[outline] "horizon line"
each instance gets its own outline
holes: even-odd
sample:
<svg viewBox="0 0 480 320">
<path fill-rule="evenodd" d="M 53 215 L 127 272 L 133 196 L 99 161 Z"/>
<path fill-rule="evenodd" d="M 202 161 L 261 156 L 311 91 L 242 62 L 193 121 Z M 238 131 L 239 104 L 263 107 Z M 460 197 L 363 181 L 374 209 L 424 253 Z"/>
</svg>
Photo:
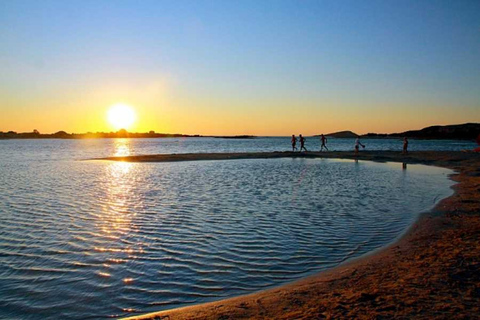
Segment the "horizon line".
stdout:
<svg viewBox="0 0 480 320">
<path fill-rule="evenodd" d="M 95 132 L 89 131 L 82 133 L 73 132 L 69 133 L 67 131 L 61 130 L 49 133 L 40 133 L 36 128 L 31 131 L 22 132 L 12 131 L 14 130 L 4 131 L 0 130 L 0 134 L 13 134 L 20 135 L 24 134 L 41 135 L 72 135 L 111 135 L 120 134 L 124 135 L 128 134 L 139 135 L 159 135 L 172 136 L 195 137 L 287 137 L 291 135 L 264 135 L 242 134 L 224 135 L 226 134 L 203 134 L 197 133 L 193 134 L 157 132 L 152 130 L 141 132 L 130 132 L 125 129 L 120 129 L 117 131 L 111 131 L 105 132 L 99 131 Z M 480 123 L 472 122 L 466 122 L 468 123 L 441 125 L 432 125 L 424 127 L 420 129 L 412 129 L 400 132 L 383 133 L 373 132 L 368 132 L 363 134 L 359 134 L 351 130 L 342 130 L 326 133 L 320 133 L 303 136 L 311 137 L 323 134 L 326 135 L 331 135 L 346 132 L 352 133 L 358 136 L 363 136 L 371 134 L 380 135 L 392 135 L 405 133 L 411 131 L 418 131 L 432 127 L 441 127 L 458 126 L 476 124 L 480 125 Z"/>
</svg>

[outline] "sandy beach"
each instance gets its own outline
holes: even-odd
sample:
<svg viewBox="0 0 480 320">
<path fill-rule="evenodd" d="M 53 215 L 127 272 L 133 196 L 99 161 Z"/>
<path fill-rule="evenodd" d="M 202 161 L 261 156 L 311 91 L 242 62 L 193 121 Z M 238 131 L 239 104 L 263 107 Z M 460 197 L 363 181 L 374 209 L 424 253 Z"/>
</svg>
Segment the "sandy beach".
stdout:
<svg viewBox="0 0 480 320">
<path fill-rule="evenodd" d="M 404 236 L 396 242 L 380 250 L 310 277 L 285 285 L 256 293 L 214 302 L 130 317 L 125 319 L 340 319 L 344 318 L 361 319 L 385 319 L 389 318 L 414 319 L 469 319 L 478 318 L 480 313 L 480 208 L 480 154 L 464 152 L 412 152 L 407 155 L 388 151 L 361 152 L 356 158 L 353 152 L 320 152 L 296 153 L 288 152 L 254 153 L 152 155 L 95 159 L 138 162 L 159 162 L 293 157 L 354 159 L 384 162 L 398 162 L 407 164 L 425 164 L 453 169 L 456 173 L 450 178 L 459 183 L 454 186 L 454 195 L 440 202 L 431 212 L 423 214 Z"/>
</svg>

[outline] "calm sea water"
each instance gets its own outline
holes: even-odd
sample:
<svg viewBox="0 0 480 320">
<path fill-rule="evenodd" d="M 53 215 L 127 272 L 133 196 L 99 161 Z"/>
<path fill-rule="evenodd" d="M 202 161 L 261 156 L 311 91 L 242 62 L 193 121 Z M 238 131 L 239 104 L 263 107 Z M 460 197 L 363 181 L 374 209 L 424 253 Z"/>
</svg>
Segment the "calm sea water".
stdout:
<svg viewBox="0 0 480 320">
<path fill-rule="evenodd" d="M 288 138 L 263 138 L 251 140 L 199 139 L 25 140 L 0 141 L 0 319 L 97 319 L 165 309 L 242 294 L 281 284 L 336 265 L 390 243 L 405 231 L 422 211 L 431 209 L 437 201 L 451 194 L 450 170 L 409 164 L 406 170 L 400 164 L 311 159 L 271 159 L 166 163 L 126 163 L 82 160 L 89 158 L 115 155 L 196 152 L 269 151 L 289 150 Z M 453 150 L 471 148 L 468 142 L 414 141 L 411 148 Z M 396 150 L 402 147 L 398 140 L 365 140 L 368 149 Z M 331 150 L 351 149 L 353 141 L 330 139 Z"/>
</svg>

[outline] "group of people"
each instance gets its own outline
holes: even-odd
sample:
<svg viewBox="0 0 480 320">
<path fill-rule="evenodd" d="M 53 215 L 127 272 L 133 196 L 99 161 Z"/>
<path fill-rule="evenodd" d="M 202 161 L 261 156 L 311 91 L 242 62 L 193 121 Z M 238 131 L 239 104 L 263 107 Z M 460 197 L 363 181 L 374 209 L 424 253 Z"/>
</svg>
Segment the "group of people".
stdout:
<svg viewBox="0 0 480 320">
<path fill-rule="evenodd" d="M 305 146 L 306 139 L 300 134 L 298 139 L 297 141 L 297 137 L 294 135 L 292 135 L 291 141 L 292 147 L 292 151 L 294 151 L 298 150 L 296 146 L 298 140 L 300 143 L 300 152 L 303 150 L 308 151 Z M 320 151 L 323 151 L 324 147 L 328 152 L 328 149 L 326 145 L 327 140 L 325 136 L 323 134 L 320 136 L 321 142 L 321 147 Z"/>
<path fill-rule="evenodd" d="M 297 139 L 295 136 L 296 135 L 292 135 L 291 141 L 292 147 L 292 151 L 294 151 L 298 150 L 296 146 L 297 141 L 301 142 L 300 143 L 300 152 L 301 152 L 303 148 L 303 150 L 308 151 L 305 147 L 305 143 L 306 139 L 300 133 L 298 140 Z"/>
<path fill-rule="evenodd" d="M 298 138 L 294 135 L 293 134 L 291 139 L 292 149 L 293 153 L 294 151 L 298 150 L 296 146 L 298 140 L 300 143 L 300 152 L 303 150 L 308 151 L 305 146 L 306 139 L 300 134 Z M 361 143 L 359 138 L 357 137 L 355 141 L 355 147 L 354 145 L 355 154 L 359 154 L 358 153 L 360 146 L 365 149 L 365 145 Z M 327 141 L 327 138 L 323 135 L 325 134 L 321 134 L 320 138 L 321 142 L 321 146 L 320 151 L 323 151 L 324 147 L 328 152 L 328 149 L 326 145 Z M 407 154 L 408 152 L 408 141 L 407 137 L 404 137 L 403 144 L 403 154 Z"/>
</svg>

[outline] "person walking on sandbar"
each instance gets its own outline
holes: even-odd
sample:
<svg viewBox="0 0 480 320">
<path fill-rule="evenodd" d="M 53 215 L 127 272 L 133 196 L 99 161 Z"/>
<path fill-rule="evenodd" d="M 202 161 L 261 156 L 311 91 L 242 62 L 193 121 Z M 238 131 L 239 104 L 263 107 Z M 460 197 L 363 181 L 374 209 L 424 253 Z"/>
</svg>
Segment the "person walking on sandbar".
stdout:
<svg viewBox="0 0 480 320">
<path fill-rule="evenodd" d="M 302 134 L 299 135 L 300 147 L 300 152 L 301 152 L 303 148 L 306 152 L 309 151 L 305 148 L 305 144 L 304 146 L 306 140 L 302 135 Z"/>
<path fill-rule="evenodd" d="M 365 145 L 364 145 L 360 142 L 359 137 L 357 137 L 355 143 L 355 155 L 357 155 L 359 150 L 359 147 L 361 144 L 362 148 L 365 148 Z"/>
<path fill-rule="evenodd" d="M 323 135 L 325 134 L 321 134 L 321 138 L 320 136 L 321 142 L 321 150 L 319 151 L 323 151 L 323 147 L 324 148 L 328 151 L 328 148 L 326 146 L 327 138 Z"/>
<path fill-rule="evenodd" d="M 297 138 L 296 139 L 295 135 L 292 135 L 291 141 L 292 147 L 292 152 L 295 152 L 293 151 L 298 150 L 296 146 Z"/>
</svg>

